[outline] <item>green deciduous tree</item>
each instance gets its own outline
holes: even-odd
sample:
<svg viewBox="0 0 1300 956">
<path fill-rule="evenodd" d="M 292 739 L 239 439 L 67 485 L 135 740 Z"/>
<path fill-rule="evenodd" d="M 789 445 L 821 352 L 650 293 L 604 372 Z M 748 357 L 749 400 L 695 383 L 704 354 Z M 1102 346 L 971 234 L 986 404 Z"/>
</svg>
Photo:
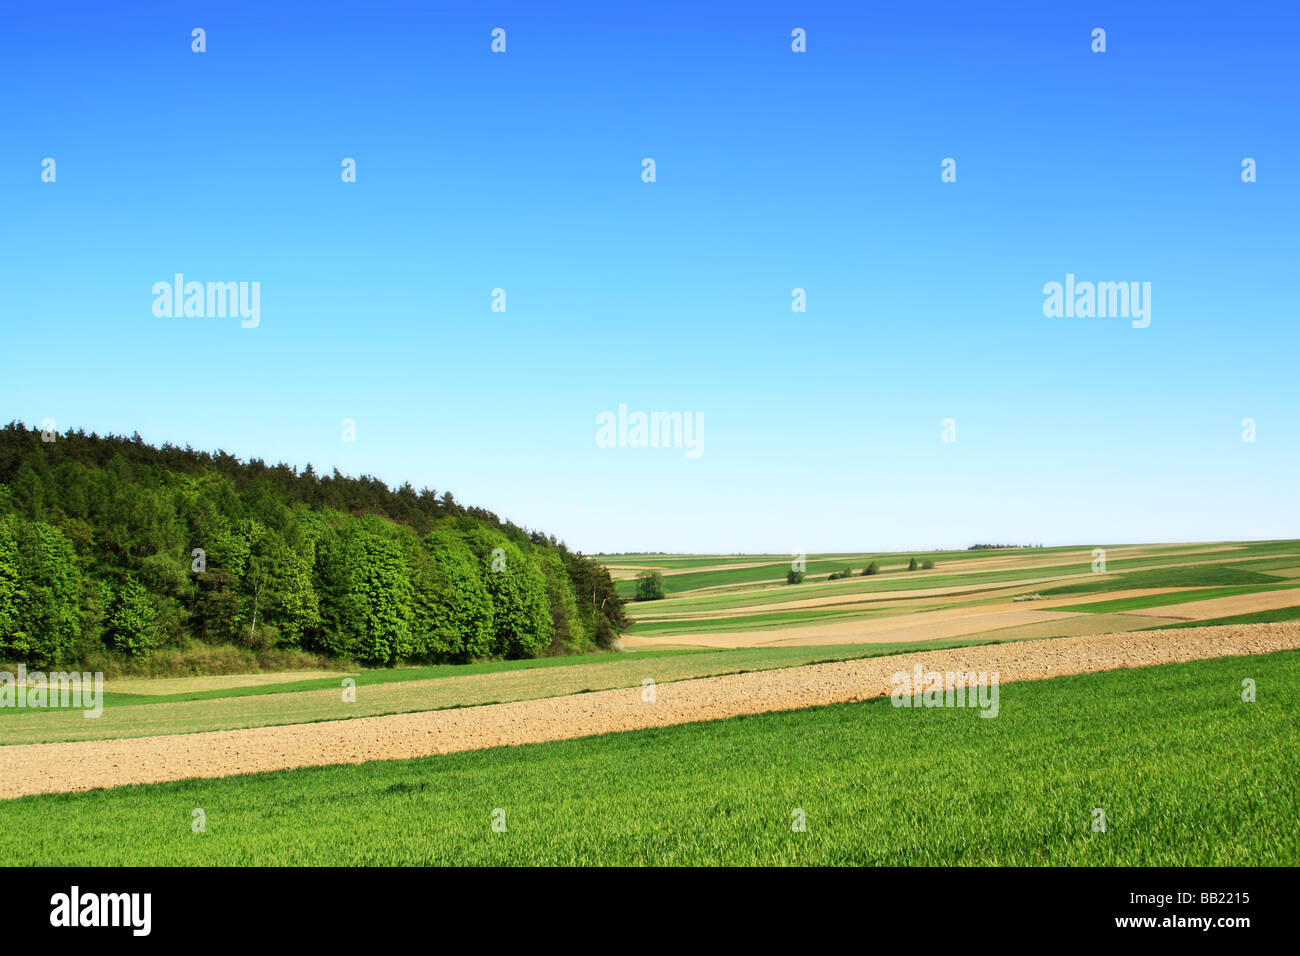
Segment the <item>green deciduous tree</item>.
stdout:
<svg viewBox="0 0 1300 956">
<path fill-rule="evenodd" d="M 551 651 L 555 653 L 572 654 L 587 653 L 595 648 L 594 627 L 580 611 L 572 582 L 566 570 L 561 556 L 553 548 L 536 552 L 535 557 L 544 575 L 547 600 L 553 627 Z"/>
<path fill-rule="evenodd" d="M 530 554 L 500 533 L 462 518 L 457 520 L 457 526 L 478 558 L 480 571 L 492 604 L 493 632 L 492 653 L 497 656 L 514 658 L 534 656 L 550 646 L 554 630 L 546 596 L 545 577 Z"/>
<path fill-rule="evenodd" d="M 463 661 L 487 656 L 492 652 L 494 631 L 492 601 L 484 582 L 477 557 L 466 541 L 447 523 L 434 528 L 423 540 L 416 574 L 415 621 L 417 652 L 431 660 Z"/>
<path fill-rule="evenodd" d="M 666 595 L 662 573 L 654 570 L 644 570 L 638 573 L 635 596 L 636 600 L 641 601 L 662 599 Z"/>
<path fill-rule="evenodd" d="M 156 627 L 156 613 L 147 590 L 128 575 L 119 585 L 106 622 L 106 635 L 114 647 L 130 655 L 139 658 L 146 658 L 160 642 Z"/>
<path fill-rule="evenodd" d="M 43 522 L 27 521 L 16 515 L 0 516 L 0 623 L 0 655 L 43 667 L 63 664 L 70 659 L 80 633 L 81 577 L 74 550 L 64 535 L 56 528 Z"/>
<path fill-rule="evenodd" d="M 335 537 L 321 540 L 324 548 L 318 555 L 318 577 L 322 585 L 321 617 L 323 624 L 318 635 L 323 651 L 350 656 L 365 664 L 388 665 L 410 656 L 415 650 L 413 638 L 414 596 L 411 568 L 392 529 L 381 519 L 369 516 L 347 522 Z"/>
</svg>

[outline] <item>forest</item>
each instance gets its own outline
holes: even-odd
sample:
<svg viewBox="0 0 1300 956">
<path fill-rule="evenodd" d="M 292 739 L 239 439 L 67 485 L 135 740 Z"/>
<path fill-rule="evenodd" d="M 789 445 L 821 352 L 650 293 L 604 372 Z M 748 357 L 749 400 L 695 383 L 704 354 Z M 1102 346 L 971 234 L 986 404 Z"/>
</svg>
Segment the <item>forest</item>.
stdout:
<svg viewBox="0 0 1300 956">
<path fill-rule="evenodd" d="M 166 444 L 156 448 L 140 439 L 75 431 L 54 434 L 13 422 L 0 429 L 0 661 L 48 667 L 106 661 L 130 666 L 165 648 L 229 647 L 300 652 L 371 666 L 578 654 L 614 646 L 629 622 L 608 570 L 549 535 L 526 530 L 482 508 L 460 505 L 449 492 L 389 486 L 374 477 L 322 476 L 313 470 Z"/>
</svg>

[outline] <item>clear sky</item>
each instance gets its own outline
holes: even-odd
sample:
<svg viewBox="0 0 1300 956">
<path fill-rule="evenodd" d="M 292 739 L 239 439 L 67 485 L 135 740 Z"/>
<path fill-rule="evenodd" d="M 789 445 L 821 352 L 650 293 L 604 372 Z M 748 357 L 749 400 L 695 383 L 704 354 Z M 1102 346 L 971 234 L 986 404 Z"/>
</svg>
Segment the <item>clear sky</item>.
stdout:
<svg viewBox="0 0 1300 956">
<path fill-rule="evenodd" d="M 0 209 L 4 419 L 115 432 L 446 490 L 584 550 L 771 551 L 963 547 L 976 541 L 1070 543 L 1300 537 L 1300 386 L 1297 381 L 1300 178 L 1300 13 L 1295 3 L 546 3 L 440 4 L 82 3 L 12 5 L 0 36 Z M 260 326 L 244 330 L 237 319 L 155 317 L 153 285 L 180 272 L 189 280 L 260 282 Z M 1043 286 L 1070 273 L 1081 280 L 1151 282 L 1151 326 L 1137 330 L 1124 318 L 1045 317 Z M 702 416 L 702 456 L 675 449 L 598 447 L 596 417 L 619 406 Z M 956 159 L 957 182 L 941 182 L 941 160 Z M 791 312 L 792 289 L 806 289 L 807 312 Z M 343 158 L 356 159 L 357 182 L 341 182 Z M 792 29 L 806 30 L 807 53 L 792 52 Z M 206 53 L 191 51 L 193 28 L 206 29 Z M 1257 161 L 1257 182 L 1242 182 L 1243 158 Z M 506 312 L 492 312 L 492 289 L 506 289 Z M 490 51 L 496 27 L 506 30 L 506 53 Z M 356 442 L 342 441 L 342 419 L 356 420 Z M 55 159 L 56 182 L 41 182 L 44 158 Z M 1106 52 L 1091 52 L 1096 27 L 1106 29 Z M 642 182 L 645 157 L 656 160 L 656 182 Z M 1256 442 L 1242 442 L 1244 418 L 1256 421 Z"/>
</svg>

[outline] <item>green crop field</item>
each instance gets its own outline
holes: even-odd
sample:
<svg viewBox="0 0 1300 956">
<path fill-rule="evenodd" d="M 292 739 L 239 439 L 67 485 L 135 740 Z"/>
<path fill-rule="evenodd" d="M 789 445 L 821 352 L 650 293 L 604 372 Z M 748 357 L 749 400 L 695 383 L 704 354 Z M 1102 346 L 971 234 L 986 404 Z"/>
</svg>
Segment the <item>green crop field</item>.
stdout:
<svg viewBox="0 0 1300 956">
<path fill-rule="evenodd" d="M 1294 772 L 1300 761 L 1300 651 L 1221 659 L 1005 685 L 998 717 L 984 720 L 974 709 L 894 709 L 886 699 L 543 744 L 426 758 L 24 798 L 5 803 L 0 858 L 7 865 L 460 864 L 1240 865 L 1300 863 L 1300 794 Z M 1258 701 L 1241 701 L 1244 677 L 1257 681 Z M 207 832 L 190 830 L 194 807 L 206 812 Z M 1105 832 L 1092 829 L 1097 808 L 1105 812 Z M 504 833 L 493 830 L 494 811 L 504 811 Z M 791 826 L 802 810 L 806 831 Z"/>
</svg>

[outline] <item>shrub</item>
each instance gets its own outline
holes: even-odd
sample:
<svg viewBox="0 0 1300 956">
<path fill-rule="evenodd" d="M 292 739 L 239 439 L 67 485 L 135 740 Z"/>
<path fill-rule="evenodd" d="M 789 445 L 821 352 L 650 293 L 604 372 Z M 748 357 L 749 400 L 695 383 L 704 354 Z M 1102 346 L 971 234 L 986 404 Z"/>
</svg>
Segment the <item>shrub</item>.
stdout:
<svg viewBox="0 0 1300 956">
<path fill-rule="evenodd" d="M 805 572 L 791 569 L 787 573 L 787 584 L 798 584 L 803 582 L 805 577 Z"/>
<path fill-rule="evenodd" d="M 862 572 L 862 576 L 878 574 L 880 569 L 878 561 L 872 561 Z"/>
<path fill-rule="evenodd" d="M 935 561 L 927 559 L 922 562 L 921 567 L 924 570 L 930 570 L 935 568 Z"/>
<path fill-rule="evenodd" d="M 911 558 L 907 570 L 912 571 L 918 569 L 919 565 L 918 561 L 914 558 Z"/>
</svg>

